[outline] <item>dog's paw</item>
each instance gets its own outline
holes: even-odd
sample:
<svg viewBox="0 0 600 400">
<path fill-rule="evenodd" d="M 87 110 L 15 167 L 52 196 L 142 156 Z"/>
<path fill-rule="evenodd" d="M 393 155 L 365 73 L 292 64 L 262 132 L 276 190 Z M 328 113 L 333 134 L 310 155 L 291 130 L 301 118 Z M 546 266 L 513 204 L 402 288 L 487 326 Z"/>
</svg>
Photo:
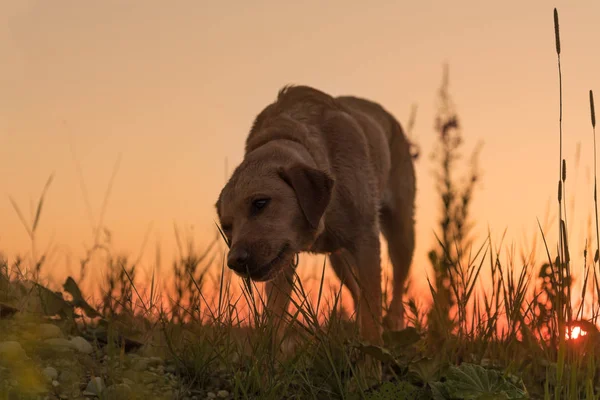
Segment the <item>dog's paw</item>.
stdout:
<svg viewBox="0 0 600 400">
<path fill-rule="evenodd" d="M 298 347 L 298 342 L 295 338 L 287 337 L 282 341 L 280 349 L 282 354 L 287 357 L 293 355 L 296 351 Z"/>
<path fill-rule="evenodd" d="M 391 331 L 398 331 L 403 330 L 405 326 L 403 316 L 397 315 L 392 315 L 390 312 L 383 317 L 382 323 L 384 330 Z"/>
</svg>

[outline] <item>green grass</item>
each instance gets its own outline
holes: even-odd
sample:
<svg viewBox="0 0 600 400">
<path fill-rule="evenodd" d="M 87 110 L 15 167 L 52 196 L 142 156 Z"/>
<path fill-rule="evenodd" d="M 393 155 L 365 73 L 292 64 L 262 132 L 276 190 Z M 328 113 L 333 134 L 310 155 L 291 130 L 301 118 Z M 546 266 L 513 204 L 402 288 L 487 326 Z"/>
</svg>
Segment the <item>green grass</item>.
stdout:
<svg viewBox="0 0 600 400">
<path fill-rule="evenodd" d="M 28 298 L 38 296 L 45 315 L 58 315 L 74 324 L 90 324 L 105 327 L 110 333 L 108 343 L 116 357 L 124 351 L 124 337 L 152 345 L 161 356 L 174 360 L 186 386 L 200 388 L 217 383 L 239 399 L 323 399 L 330 398 L 353 399 L 600 399 L 600 335 L 597 328 L 600 313 L 599 256 L 599 234 L 595 173 L 594 190 L 597 249 L 588 255 L 592 240 L 587 243 L 582 268 L 572 265 L 567 234 L 566 162 L 562 154 L 562 86 L 558 13 L 554 12 L 560 87 L 558 211 L 559 244 L 547 243 L 540 224 L 540 232 L 547 254 L 546 263 L 535 263 L 531 257 L 517 258 L 487 237 L 476 242 L 468 236 L 468 213 L 478 175 L 475 167 L 466 186 L 457 185 L 451 174 L 454 168 L 450 161 L 458 148 L 446 141 L 451 135 L 440 134 L 443 152 L 441 167 L 443 182 L 440 200 L 443 206 L 438 245 L 429 255 L 437 276 L 429 285 L 432 304 L 428 309 L 418 306 L 423 299 L 409 298 L 405 303 L 410 327 L 400 332 L 384 331 L 384 346 L 378 347 L 360 341 L 355 324 L 340 305 L 341 289 L 328 293 L 324 267 L 317 285 L 309 289 L 319 292 L 315 301 L 299 279 L 295 280 L 292 299 L 282 337 L 278 335 L 260 287 L 250 282 L 242 282 L 228 273 L 217 239 L 208 248 L 200 250 L 189 240 L 184 247 L 180 232 L 175 229 L 179 255 L 172 265 L 171 281 L 161 288 L 154 273 L 150 283 L 142 285 L 136 275 L 139 263 L 113 256 L 109 242 L 100 240 L 100 223 L 93 224 L 95 243 L 82 263 L 82 277 L 96 253 L 103 250 L 106 275 L 102 285 L 103 297 L 96 305 L 88 305 L 73 280 L 65 282 L 64 291 L 70 294 L 67 301 L 56 298 L 46 289 L 24 293 L 13 289 L 23 282 L 38 279 L 45 258 L 36 254 L 35 235 L 49 181 L 42 194 L 34 221 L 29 225 L 15 202 L 11 200 L 32 241 L 32 260 L 27 269 L 21 260 L 0 260 L 0 315 L 11 315 L 14 310 L 27 308 Z M 384 383 L 372 387 L 357 370 L 357 362 L 366 355 L 380 359 L 384 366 Z M 451 111 L 440 124 L 440 132 L 459 128 Z M 594 94 L 589 91 L 594 148 L 594 172 L 596 168 Z M 573 292 L 573 272 L 583 278 L 582 292 Z M 567 339 L 575 326 L 587 334 L 576 339 Z M 206 298 L 211 279 L 216 298 Z M 248 313 L 240 311 L 247 305 Z"/>
</svg>

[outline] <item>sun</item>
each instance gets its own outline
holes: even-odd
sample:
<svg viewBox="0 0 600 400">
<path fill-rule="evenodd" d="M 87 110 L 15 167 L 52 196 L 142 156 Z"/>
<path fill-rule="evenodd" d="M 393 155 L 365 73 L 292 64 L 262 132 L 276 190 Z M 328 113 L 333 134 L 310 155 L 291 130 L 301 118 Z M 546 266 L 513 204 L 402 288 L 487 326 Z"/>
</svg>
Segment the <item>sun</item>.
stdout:
<svg viewBox="0 0 600 400">
<path fill-rule="evenodd" d="M 570 338 L 568 332 L 566 335 L 566 339 L 569 339 L 574 340 L 580 337 L 588 335 L 587 334 L 587 332 L 583 330 L 578 326 L 575 326 L 571 329 Z"/>
</svg>

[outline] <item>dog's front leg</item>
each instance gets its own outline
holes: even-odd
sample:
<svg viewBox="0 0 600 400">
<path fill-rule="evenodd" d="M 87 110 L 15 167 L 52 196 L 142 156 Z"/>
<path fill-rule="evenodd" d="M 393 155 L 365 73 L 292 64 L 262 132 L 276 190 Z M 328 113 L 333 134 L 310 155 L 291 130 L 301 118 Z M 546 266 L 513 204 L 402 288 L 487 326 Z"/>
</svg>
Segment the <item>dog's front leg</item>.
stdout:
<svg viewBox="0 0 600 400">
<path fill-rule="evenodd" d="M 383 343 L 382 336 L 382 301 L 381 278 L 380 247 L 379 237 L 375 234 L 369 234 L 362 237 L 354 252 L 357 265 L 357 272 L 360 289 L 360 300 L 358 306 L 358 313 L 357 317 L 359 326 L 360 334 L 365 340 L 374 345 L 380 345 Z M 382 372 L 381 363 L 377 360 L 367 356 L 363 367 L 367 378 L 374 378 L 378 383 L 382 378 Z"/>
<path fill-rule="evenodd" d="M 276 344 L 281 344 L 281 340 L 284 332 L 286 311 L 288 307 L 293 286 L 294 273 L 294 269 L 291 265 L 286 267 L 272 280 L 267 282 L 265 286 L 267 298 L 266 311 L 269 317 L 269 322 L 273 324 L 273 338 Z"/>
</svg>

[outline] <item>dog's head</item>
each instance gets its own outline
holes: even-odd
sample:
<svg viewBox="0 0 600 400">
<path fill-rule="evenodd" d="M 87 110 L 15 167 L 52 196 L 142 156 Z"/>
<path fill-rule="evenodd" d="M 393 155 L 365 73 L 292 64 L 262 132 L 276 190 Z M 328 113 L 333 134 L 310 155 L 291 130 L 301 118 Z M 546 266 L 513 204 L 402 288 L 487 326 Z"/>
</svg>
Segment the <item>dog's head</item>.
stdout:
<svg viewBox="0 0 600 400">
<path fill-rule="evenodd" d="M 230 247 L 227 262 L 228 266 L 241 276 L 248 277 L 256 281 L 266 281 L 275 277 L 281 270 L 292 262 L 296 253 L 306 250 L 322 227 L 324 213 L 330 201 L 334 180 L 326 173 L 302 163 L 277 162 L 267 157 L 248 158 L 237 168 L 223 189 L 216 204 L 221 226 Z"/>
</svg>

